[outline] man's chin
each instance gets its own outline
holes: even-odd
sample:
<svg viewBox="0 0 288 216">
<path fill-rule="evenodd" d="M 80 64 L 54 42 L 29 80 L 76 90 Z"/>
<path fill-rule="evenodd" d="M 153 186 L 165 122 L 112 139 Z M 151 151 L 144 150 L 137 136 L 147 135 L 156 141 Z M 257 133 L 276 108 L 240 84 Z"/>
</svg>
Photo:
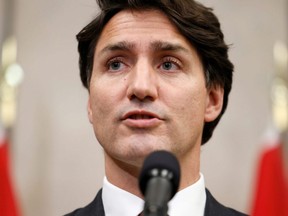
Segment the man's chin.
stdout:
<svg viewBox="0 0 288 216">
<path fill-rule="evenodd" d="M 170 151 L 165 148 L 156 148 L 155 147 L 151 148 L 139 149 L 136 151 L 134 151 L 126 155 L 124 161 L 126 161 L 135 166 L 142 167 L 143 163 L 147 156 L 156 151 L 164 150 L 168 151 Z"/>
</svg>

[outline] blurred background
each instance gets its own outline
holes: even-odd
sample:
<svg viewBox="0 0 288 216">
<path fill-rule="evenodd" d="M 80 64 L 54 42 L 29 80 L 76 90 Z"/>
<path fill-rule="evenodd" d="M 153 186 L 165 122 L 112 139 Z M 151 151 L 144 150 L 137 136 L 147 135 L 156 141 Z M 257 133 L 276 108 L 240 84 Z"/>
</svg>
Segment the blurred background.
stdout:
<svg viewBox="0 0 288 216">
<path fill-rule="evenodd" d="M 87 204 L 94 198 L 103 181 L 103 152 L 96 140 L 86 114 L 87 92 L 82 86 L 79 78 L 77 44 L 75 36 L 96 14 L 98 9 L 94 0 L 0 0 L 0 10 L 1 84 L 1 95 L 2 113 L 0 121 L 3 127 L 12 128 L 6 131 L 9 142 L 10 177 L 19 211 L 24 216 L 40 216 L 62 215 Z M 277 52 L 285 59 L 285 45 L 288 39 L 287 0 L 200 0 L 204 4 L 213 8 L 221 23 L 228 44 L 231 44 L 230 56 L 235 65 L 234 82 L 227 110 L 215 131 L 212 139 L 203 147 L 201 168 L 207 186 L 221 203 L 244 212 L 250 212 L 254 196 L 257 170 L 260 156 L 265 144 L 275 135 L 275 124 L 273 120 L 273 84 L 276 76 L 283 76 L 283 68 L 277 60 Z M 4 75 L 12 64 L 12 72 L 15 76 L 8 87 L 3 84 Z M 5 100 L 8 110 L 3 105 Z"/>
</svg>

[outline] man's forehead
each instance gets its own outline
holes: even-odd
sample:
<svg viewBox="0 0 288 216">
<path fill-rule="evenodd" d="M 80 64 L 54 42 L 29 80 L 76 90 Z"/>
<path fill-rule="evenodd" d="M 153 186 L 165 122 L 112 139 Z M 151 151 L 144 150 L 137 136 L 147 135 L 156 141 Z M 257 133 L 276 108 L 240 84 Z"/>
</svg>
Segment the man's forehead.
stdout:
<svg viewBox="0 0 288 216">
<path fill-rule="evenodd" d="M 102 36 L 110 39 L 114 37 L 118 38 L 122 36 L 126 37 L 130 35 L 139 31 L 144 35 L 148 37 L 155 34 L 161 34 L 167 33 L 167 35 L 177 34 L 181 35 L 174 23 L 171 22 L 166 15 L 162 11 L 156 10 L 146 10 L 142 11 L 122 10 L 111 17 L 102 30 L 100 36 L 100 40 Z"/>
<path fill-rule="evenodd" d="M 194 48 L 194 47 L 187 38 L 180 33 L 178 29 L 167 17 L 164 13 L 158 10 L 149 10 L 139 11 L 123 10 L 114 15 L 106 24 L 100 36 L 95 48 L 96 53 L 99 54 L 120 50 L 131 51 L 138 49 L 153 51 L 180 51 L 187 52 Z"/>
</svg>

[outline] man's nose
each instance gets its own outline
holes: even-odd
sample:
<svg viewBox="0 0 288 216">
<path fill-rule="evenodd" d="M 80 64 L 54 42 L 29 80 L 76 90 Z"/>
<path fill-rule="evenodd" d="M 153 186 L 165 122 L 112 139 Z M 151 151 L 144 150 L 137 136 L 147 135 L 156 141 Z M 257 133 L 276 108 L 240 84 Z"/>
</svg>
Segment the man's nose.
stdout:
<svg viewBox="0 0 288 216">
<path fill-rule="evenodd" d="M 141 101 L 145 100 L 149 100 L 154 101 L 158 96 L 158 89 L 157 76 L 156 72 L 150 64 L 146 61 L 139 61 L 135 66 L 131 72 L 129 76 L 129 85 L 127 91 L 127 96 L 130 100 L 135 99 L 141 100 Z"/>
</svg>

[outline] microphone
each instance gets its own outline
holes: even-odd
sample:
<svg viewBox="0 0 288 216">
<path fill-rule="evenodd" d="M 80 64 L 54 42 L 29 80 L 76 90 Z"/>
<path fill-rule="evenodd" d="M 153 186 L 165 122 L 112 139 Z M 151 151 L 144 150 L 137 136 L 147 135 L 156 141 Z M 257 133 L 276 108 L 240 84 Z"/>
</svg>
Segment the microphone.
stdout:
<svg viewBox="0 0 288 216">
<path fill-rule="evenodd" d="M 144 212 L 144 216 L 167 216 L 168 206 L 168 201 L 175 195 L 177 191 L 179 186 L 180 176 L 180 166 L 177 159 L 173 154 L 166 151 L 157 151 L 150 154 L 145 160 L 140 174 L 139 183 L 140 189 L 145 198 Z"/>
</svg>

